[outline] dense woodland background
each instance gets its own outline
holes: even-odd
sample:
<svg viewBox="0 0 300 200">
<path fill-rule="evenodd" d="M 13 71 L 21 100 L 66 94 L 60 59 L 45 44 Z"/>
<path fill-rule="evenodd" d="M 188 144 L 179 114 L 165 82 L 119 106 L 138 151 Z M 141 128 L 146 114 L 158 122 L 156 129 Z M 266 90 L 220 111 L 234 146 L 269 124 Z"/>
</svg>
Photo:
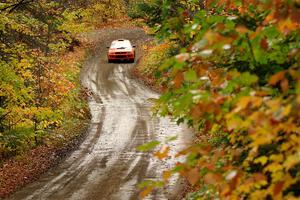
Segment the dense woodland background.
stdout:
<svg viewBox="0 0 300 200">
<path fill-rule="evenodd" d="M 1 1 L 0 6 L 0 99 L 0 159 L 19 154 L 37 145 L 56 140 L 65 136 L 56 133 L 57 129 L 72 126 L 86 114 L 86 104 L 82 98 L 79 81 L 80 60 L 76 64 L 71 65 L 63 55 L 74 50 L 75 47 L 80 45 L 79 34 L 87 30 L 93 30 L 95 25 L 105 23 L 109 19 L 121 16 L 124 12 L 124 2 L 115 0 L 99 1 L 75 1 L 63 0 L 59 1 L 41 0 L 13 0 L 9 1 Z"/>
</svg>

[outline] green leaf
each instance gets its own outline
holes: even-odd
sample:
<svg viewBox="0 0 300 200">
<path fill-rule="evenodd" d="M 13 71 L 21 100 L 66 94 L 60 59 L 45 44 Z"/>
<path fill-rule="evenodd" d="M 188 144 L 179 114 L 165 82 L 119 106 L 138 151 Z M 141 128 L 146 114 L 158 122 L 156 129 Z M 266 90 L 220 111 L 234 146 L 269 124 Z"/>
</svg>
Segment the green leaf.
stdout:
<svg viewBox="0 0 300 200">
<path fill-rule="evenodd" d="M 192 69 L 188 70 L 188 71 L 184 73 L 184 78 L 186 81 L 195 82 L 199 79 L 198 78 L 196 72 Z"/>
<path fill-rule="evenodd" d="M 148 187 L 153 187 L 160 188 L 164 186 L 164 182 L 160 181 L 146 180 L 138 184 L 138 188 L 142 189 Z"/>
<path fill-rule="evenodd" d="M 148 151 L 152 150 L 160 144 L 160 142 L 158 141 L 152 141 L 150 142 L 137 147 L 137 150 L 140 151 Z"/>
<path fill-rule="evenodd" d="M 268 27 L 264 28 L 263 32 L 265 36 L 269 38 L 269 39 L 273 39 L 278 37 L 280 34 L 279 30 L 278 30 L 273 26 Z"/>
<path fill-rule="evenodd" d="M 172 136 L 167 138 L 167 142 L 171 142 L 172 141 L 177 140 L 178 136 Z"/>
<path fill-rule="evenodd" d="M 240 83 L 245 86 L 249 86 L 257 82 L 258 81 L 258 77 L 255 75 L 253 75 L 248 72 L 244 72 L 244 74 L 243 72 L 239 78 L 239 83 Z"/>
<path fill-rule="evenodd" d="M 178 166 L 175 166 L 172 170 L 173 173 L 181 172 L 182 171 L 185 169 L 184 166 L 180 165 L 176 165 Z"/>
</svg>

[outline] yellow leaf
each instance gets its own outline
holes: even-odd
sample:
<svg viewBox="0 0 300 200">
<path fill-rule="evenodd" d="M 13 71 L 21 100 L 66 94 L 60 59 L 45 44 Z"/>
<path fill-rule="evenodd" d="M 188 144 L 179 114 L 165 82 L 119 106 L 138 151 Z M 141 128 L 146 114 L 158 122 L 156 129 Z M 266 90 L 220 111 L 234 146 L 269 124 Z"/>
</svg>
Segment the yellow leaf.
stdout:
<svg viewBox="0 0 300 200">
<path fill-rule="evenodd" d="M 297 144 L 299 144 L 300 142 L 300 136 L 296 135 L 295 136 L 294 134 L 290 136 L 290 141 L 292 141 Z M 300 155 L 299 154 L 299 156 L 300 156 Z"/>
<path fill-rule="evenodd" d="M 284 142 L 281 146 L 281 151 L 286 151 L 293 145 L 291 143 L 287 142 L 285 144 Z"/>
<path fill-rule="evenodd" d="M 237 107 L 235 111 L 238 112 L 241 110 L 245 109 L 249 104 L 251 101 L 251 97 L 247 96 L 243 97 L 241 97 L 238 102 L 237 105 Z"/>
<path fill-rule="evenodd" d="M 280 128 L 285 132 L 287 133 L 298 132 L 298 128 L 295 123 L 289 121 L 289 122 L 282 123 L 280 124 Z"/>
<path fill-rule="evenodd" d="M 261 106 L 261 105 L 263 101 L 264 100 L 260 97 L 252 97 L 251 102 L 253 107 L 257 107 Z"/>
<path fill-rule="evenodd" d="M 265 190 L 255 190 L 255 191 L 250 193 L 250 198 L 248 199 L 252 200 L 265 199 L 267 195 L 267 191 Z"/>
<path fill-rule="evenodd" d="M 256 187 L 259 188 L 262 186 L 267 184 L 268 182 L 267 183 L 267 178 L 265 177 L 266 176 L 260 173 L 254 173 L 253 176 L 254 182 Z"/>
<path fill-rule="evenodd" d="M 267 163 L 268 159 L 268 157 L 264 156 L 262 156 L 254 160 L 254 163 L 259 163 L 263 165 L 265 165 Z"/>
<path fill-rule="evenodd" d="M 250 136 L 253 140 L 252 144 L 251 142 L 250 145 L 251 147 L 260 146 L 260 145 L 269 144 L 274 140 L 275 136 L 276 135 L 272 134 L 272 130 L 270 130 L 270 127 L 260 127 L 255 130 L 256 132 Z"/>
<path fill-rule="evenodd" d="M 282 171 L 277 171 L 271 174 L 272 180 L 272 182 L 275 182 L 283 180 L 284 174 L 284 172 Z"/>
<path fill-rule="evenodd" d="M 172 174 L 170 170 L 166 170 L 168 171 L 164 171 L 163 174 L 163 178 L 164 182 L 168 182 L 168 181 Z"/>
<path fill-rule="evenodd" d="M 289 155 L 283 164 L 286 169 L 288 170 L 290 169 L 297 164 L 300 163 L 300 152 L 295 152 L 297 153 L 293 155 Z"/>
<path fill-rule="evenodd" d="M 282 162 L 284 158 L 282 154 L 274 154 L 270 156 L 270 160 L 276 162 Z"/>
<path fill-rule="evenodd" d="M 242 123 L 243 123 L 243 120 L 239 118 L 235 117 L 233 118 L 229 118 L 231 119 L 227 120 L 227 126 L 229 130 L 233 130 L 238 129 L 240 128 Z"/>
<path fill-rule="evenodd" d="M 266 168 L 265 166 L 264 171 L 268 171 L 273 173 L 283 169 L 283 166 L 281 164 L 277 163 L 273 163 L 269 164 Z"/>
<path fill-rule="evenodd" d="M 145 188 L 140 194 L 140 197 L 143 199 L 153 191 L 153 187 L 149 187 Z"/>
<path fill-rule="evenodd" d="M 283 117 L 288 116 L 290 114 L 292 107 L 292 105 L 290 104 L 286 106 L 285 106 L 281 114 Z"/>
<path fill-rule="evenodd" d="M 281 107 L 281 103 L 279 99 L 274 99 L 270 100 L 266 102 L 267 106 L 271 109 L 271 111 L 275 112 Z"/>
<path fill-rule="evenodd" d="M 280 20 L 278 23 L 278 27 L 281 32 L 285 34 L 287 34 L 292 31 L 295 30 L 299 29 L 299 26 L 297 22 L 293 22 L 289 17 L 288 19 Z M 298 10 L 297 12 L 299 12 Z"/>
</svg>

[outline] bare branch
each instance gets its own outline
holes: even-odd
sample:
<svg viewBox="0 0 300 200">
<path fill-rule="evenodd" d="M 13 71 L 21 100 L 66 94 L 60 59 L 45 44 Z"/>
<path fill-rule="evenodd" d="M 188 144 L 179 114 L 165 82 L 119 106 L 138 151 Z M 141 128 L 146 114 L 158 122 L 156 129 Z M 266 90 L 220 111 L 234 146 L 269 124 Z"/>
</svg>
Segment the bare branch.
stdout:
<svg viewBox="0 0 300 200">
<path fill-rule="evenodd" d="M 0 11 L 4 11 L 9 10 L 8 13 L 11 13 L 16 9 L 21 6 L 29 3 L 33 1 L 34 0 L 27 0 L 29 1 L 23 0 L 21 0 L 16 3 L 10 5 L 1 9 L 0 10 Z"/>
</svg>

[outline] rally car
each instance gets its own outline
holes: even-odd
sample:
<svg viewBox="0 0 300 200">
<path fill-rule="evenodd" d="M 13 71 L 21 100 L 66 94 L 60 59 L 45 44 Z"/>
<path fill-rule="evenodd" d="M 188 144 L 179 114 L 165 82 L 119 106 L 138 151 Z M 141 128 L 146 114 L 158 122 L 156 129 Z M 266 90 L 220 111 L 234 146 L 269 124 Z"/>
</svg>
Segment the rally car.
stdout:
<svg viewBox="0 0 300 200">
<path fill-rule="evenodd" d="M 114 40 L 108 48 L 107 57 L 108 58 L 108 62 L 123 61 L 128 61 L 133 63 L 135 60 L 135 46 L 131 44 L 132 43 L 128 40 L 124 39 L 117 39 L 119 40 Z"/>
</svg>

